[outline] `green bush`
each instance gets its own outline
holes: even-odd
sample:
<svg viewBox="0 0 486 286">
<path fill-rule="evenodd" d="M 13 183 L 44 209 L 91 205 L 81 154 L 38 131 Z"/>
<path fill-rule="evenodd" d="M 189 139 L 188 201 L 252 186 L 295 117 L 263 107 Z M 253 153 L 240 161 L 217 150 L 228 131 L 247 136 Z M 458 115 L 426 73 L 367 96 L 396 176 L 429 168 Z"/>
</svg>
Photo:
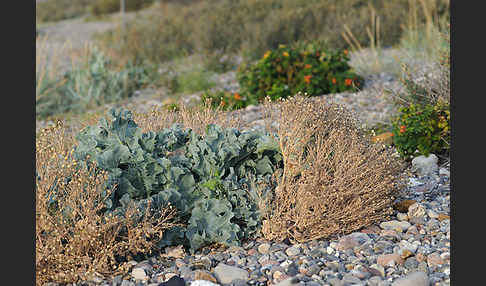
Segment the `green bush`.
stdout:
<svg viewBox="0 0 486 286">
<path fill-rule="evenodd" d="M 99 0 L 92 4 L 90 8 L 93 15 L 98 16 L 105 14 L 111 14 L 109 13 L 119 12 L 121 6 L 120 0 Z M 125 0 L 125 11 L 136 11 L 141 9 L 154 2 L 154 0 Z"/>
<path fill-rule="evenodd" d="M 400 79 L 405 87 L 405 91 L 397 94 L 397 102 L 401 107 L 398 115 L 392 122 L 393 142 L 402 158 L 408 159 L 417 155 L 426 155 L 433 153 L 440 155 L 447 155 L 450 147 L 450 49 L 448 44 L 450 40 L 448 30 L 442 32 L 443 39 L 445 44 L 440 46 L 437 73 L 437 79 L 425 75 L 423 82 L 420 83 L 413 79 L 412 73 L 406 65 L 404 67 L 404 76 Z"/>
<path fill-rule="evenodd" d="M 43 118 L 68 112 L 78 113 L 84 112 L 89 108 L 100 106 L 103 104 L 117 101 L 129 97 L 137 90 L 150 83 L 149 71 L 146 67 L 137 66 L 129 62 L 118 71 L 113 65 L 112 61 L 95 47 L 87 60 L 74 68 L 65 72 L 61 78 L 52 78 L 42 77 L 39 71 L 36 76 L 36 86 L 38 97 L 36 100 L 36 117 Z"/>
<path fill-rule="evenodd" d="M 230 96 L 218 94 L 212 96 L 207 94 L 206 97 L 212 97 L 214 104 L 233 109 L 244 107 L 250 104 L 259 104 L 267 95 L 272 100 L 289 97 L 301 92 L 310 96 L 315 96 L 346 91 L 353 91 L 362 85 L 363 79 L 354 73 L 348 63 L 348 51 L 326 51 L 318 42 L 308 44 L 301 44 L 290 47 L 281 44 L 278 49 L 266 52 L 264 56 L 257 63 L 248 65 L 244 64 L 239 68 L 237 74 L 241 90 L 241 94 Z"/>
<path fill-rule="evenodd" d="M 408 159 L 414 156 L 421 155 L 428 156 L 430 153 L 441 154 L 447 153 L 450 145 L 450 109 L 448 104 L 438 103 L 434 105 L 430 104 L 421 105 L 417 104 L 412 104 L 407 107 L 403 107 L 399 109 L 399 116 L 394 120 L 392 129 L 393 137 L 393 142 L 402 158 Z"/>
</svg>

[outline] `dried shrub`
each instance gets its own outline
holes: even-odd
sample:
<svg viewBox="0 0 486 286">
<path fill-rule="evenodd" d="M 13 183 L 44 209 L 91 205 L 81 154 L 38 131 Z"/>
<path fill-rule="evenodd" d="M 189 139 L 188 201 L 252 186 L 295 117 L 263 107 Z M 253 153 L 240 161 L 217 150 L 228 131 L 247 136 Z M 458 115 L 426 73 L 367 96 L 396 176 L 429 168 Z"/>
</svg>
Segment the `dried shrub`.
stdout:
<svg viewBox="0 0 486 286">
<path fill-rule="evenodd" d="M 299 242 L 345 234 L 385 219 L 392 213 L 392 204 L 395 192 L 402 186 L 401 173 L 404 166 L 392 156 L 391 150 L 381 145 L 373 144 L 358 127 L 356 117 L 341 106 L 334 104 L 326 104 L 300 96 L 281 103 L 278 135 L 284 160 L 284 170 L 279 179 L 272 205 L 263 224 L 263 233 L 266 239 L 288 239 Z"/>
<path fill-rule="evenodd" d="M 175 210 L 169 207 L 161 211 L 160 216 L 154 217 L 147 216 L 141 221 L 134 222 L 136 208 L 130 208 L 124 217 L 102 216 L 104 194 L 100 188 L 108 176 L 95 168 L 85 169 L 77 168 L 77 163 L 72 158 L 73 137 L 61 124 L 43 130 L 36 140 L 36 285 L 42 285 L 48 282 L 67 283 L 83 280 L 88 280 L 99 275 L 105 276 L 124 273 L 128 270 L 126 260 L 140 253 L 151 253 L 153 242 L 160 238 L 165 230 L 177 225 L 173 220 L 175 216 Z M 109 194 L 110 190 L 105 190 Z"/>
</svg>

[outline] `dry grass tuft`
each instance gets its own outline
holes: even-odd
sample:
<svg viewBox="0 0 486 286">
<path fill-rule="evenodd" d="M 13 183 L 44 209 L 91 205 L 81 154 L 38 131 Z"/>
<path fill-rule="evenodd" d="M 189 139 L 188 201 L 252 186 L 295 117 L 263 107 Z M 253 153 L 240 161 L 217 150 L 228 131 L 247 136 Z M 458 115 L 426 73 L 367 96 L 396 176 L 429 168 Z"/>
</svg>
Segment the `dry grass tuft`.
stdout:
<svg viewBox="0 0 486 286">
<path fill-rule="evenodd" d="M 239 113 L 229 113 L 224 111 L 220 108 L 213 109 L 208 101 L 203 106 L 191 106 L 184 104 L 181 99 L 178 104 L 179 110 L 175 111 L 171 111 L 164 107 L 153 107 L 148 113 L 140 113 L 134 112 L 133 116 L 135 121 L 144 133 L 150 130 L 155 131 L 167 128 L 176 123 L 180 124 L 186 128 L 190 128 L 196 133 L 201 135 L 205 133 L 206 127 L 209 124 L 217 124 L 225 128 L 235 128 L 239 129 L 243 124 Z"/>
<path fill-rule="evenodd" d="M 174 209 L 169 207 L 163 210 L 158 218 L 146 216 L 141 222 L 134 223 L 136 209 L 132 207 L 124 218 L 104 216 L 102 200 L 113 190 L 102 190 L 101 188 L 108 175 L 102 172 L 76 168 L 77 164 L 72 157 L 73 136 L 59 122 L 57 125 L 43 130 L 36 139 L 36 255 L 36 285 L 42 285 L 47 282 L 67 283 L 82 280 L 88 280 L 98 275 L 111 275 L 128 271 L 126 263 L 118 258 L 127 258 L 138 253 L 150 253 L 153 245 L 152 241 L 162 235 L 165 230 L 176 225 L 173 221 L 175 214 Z M 55 195 L 56 204 L 49 203 Z"/>
<path fill-rule="evenodd" d="M 385 219 L 392 213 L 393 194 L 402 186 L 401 173 L 403 165 L 392 156 L 391 150 L 381 145 L 372 144 L 359 128 L 354 116 L 340 105 L 319 103 L 299 96 L 281 103 L 279 129 L 278 133 L 284 160 L 284 170 L 275 192 L 275 198 L 263 224 L 263 233 L 266 239 L 277 239 L 282 240 L 287 237 L 294 241 L 301 242 L 348 233 Z"/>
</svg>

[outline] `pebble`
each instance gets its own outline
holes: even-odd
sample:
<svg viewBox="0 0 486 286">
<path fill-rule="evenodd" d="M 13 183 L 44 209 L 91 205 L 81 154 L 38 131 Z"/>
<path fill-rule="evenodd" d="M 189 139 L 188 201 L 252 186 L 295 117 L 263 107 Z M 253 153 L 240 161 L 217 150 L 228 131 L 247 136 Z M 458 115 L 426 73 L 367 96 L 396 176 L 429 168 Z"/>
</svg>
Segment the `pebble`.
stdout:
<svg viewBox="0 0 486 286">
<path fill-rule="evenodd" d="M 232 281 L 236 279 L 247 280 L 249 277 L 248 271 L 245 270 L 237 267 L 227 265 L 223 263 L 219 263 L 214 269 L 214 273 L 216 278 L 220 283 L 224 284 L 228 284 L 232 282 Z"/>
<path fill-rule="evenodd" d="M 429 280 L 427 275 L 423 272 L 417 271 L 419 272 L 414 272 L 404 277 L 398 279 L 392 283 L 392 286 L 428 286 L 429 284 Z"/>
<path fill-rule="evenodd" d="M 392 220 L 390 221 L 382 222 L 380 225 L 381 228 L 385 230 L 392 230 L 400 232 L 405 231 L 412 225 L 409 222 L 405 221 Z"/>
</svg>

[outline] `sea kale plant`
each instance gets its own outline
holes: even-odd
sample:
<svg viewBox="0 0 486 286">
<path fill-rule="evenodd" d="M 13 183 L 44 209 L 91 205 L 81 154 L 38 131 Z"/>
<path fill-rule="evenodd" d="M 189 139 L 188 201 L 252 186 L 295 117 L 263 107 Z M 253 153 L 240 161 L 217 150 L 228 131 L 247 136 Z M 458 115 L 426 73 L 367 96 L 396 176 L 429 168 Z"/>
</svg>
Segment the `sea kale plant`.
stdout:
<svg viewBox="0 0 486 286">
<path fill-rule="evenodd" d="M 158 243 L 158 247 L 179 244 L 187 245 L 192 253 L 204 246 L 214 243 L 234 246 L 258 233 L 261 223 L 257 198 L 269 192 L 270 188 L 258 189 L 255 186 L 262 182 L 268 182 L 276 169 L 282 167 L 282 157 L 277 143 L 268 135 L 254 131 L 241 132 L 236 129 L 224 129 L 216 125 L 208 125 L 204 136 L 198 135 L 190 129 L 185 129 L 180 125 L 174 125 L 170 128 L 143 133 L 133 119 L 130 110 L 111 110 L 112 120 L 101 119 L 97 125 L 85 127 L 77 136 L 78 143 L 73 154 L 82 165 L 91 162 L 96 162 L 98 168 L 108 172 L 107 186 L 115 186 L 115 190 L 104 202 L 104 214 L 124 215 L 126 206 L 133 202 L 143 210 L 149 203 L 152 209 L 151 215 L 157 216 L 157 210 L 170 204 L 176 208 L 180 220 L 184 226 L 168 229 Z M 139 212 L 140 220 L 144 212 Z"/>
</svg>

